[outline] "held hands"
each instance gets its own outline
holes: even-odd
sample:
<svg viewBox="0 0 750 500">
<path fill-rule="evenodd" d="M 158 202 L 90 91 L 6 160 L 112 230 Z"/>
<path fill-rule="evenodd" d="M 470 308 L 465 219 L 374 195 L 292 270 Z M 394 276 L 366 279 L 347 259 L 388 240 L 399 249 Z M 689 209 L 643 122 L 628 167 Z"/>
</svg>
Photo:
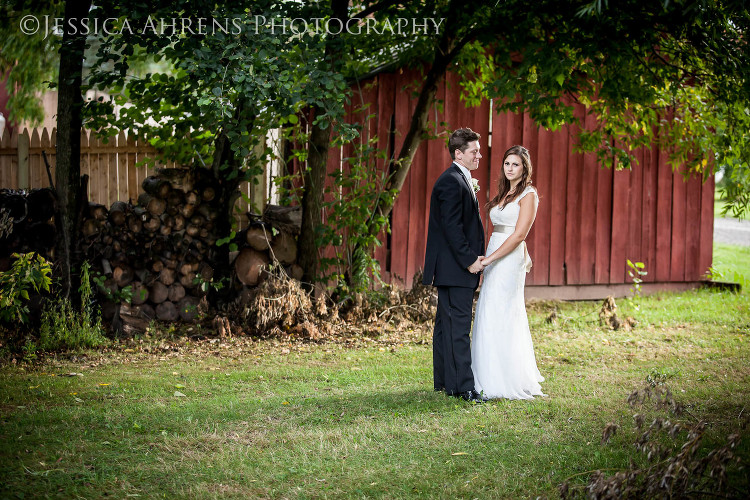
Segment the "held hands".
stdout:
<svg viewBox="0 0 750 500">
<path fill-rule="evenodd" d="M 469 265 L 468 269 L 472 274 L 476 274 L 482 271 L 485 267 L 482 263 L 484 256 L 479 256 L 475 262 L 470 266 Z"/>
</svg>

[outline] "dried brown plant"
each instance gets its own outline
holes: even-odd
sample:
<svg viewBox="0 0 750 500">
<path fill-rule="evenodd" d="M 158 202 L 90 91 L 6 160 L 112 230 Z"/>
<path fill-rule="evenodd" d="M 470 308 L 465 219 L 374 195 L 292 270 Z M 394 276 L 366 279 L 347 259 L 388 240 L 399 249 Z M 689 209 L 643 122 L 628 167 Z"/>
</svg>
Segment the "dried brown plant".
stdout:
<svg viewBox="0 0 750 500">
<path fill-rule="evenodd" d="M 250 327 L 257 332 L 270 331 L 274 326 L 284 330 L 310 319 L 314 314 L 314 307 L 309 294 L 300 286 L 300 282 L 289 277 L 280 266 L 270 268 L 264 281 L 258 288 L 245 314 Z"/>
<path fill-rule="evenodd" d="M 613 474 L 597 470 L 569 477 L 558 487 L 561 498 L 619 499 L 624 498 L 661 498 L 666 499 L 689 498 L 746 498 L 749 484 L 747 474 L 743 474 L 743 461 L 736 451 L 740 440 L 739 431 L 728 436 L 722 445 L 709 449 L 703 444 L 706 431 L 711 426 L 705 421 L 689 424 L 673 420 L 687 412 L 684 406 L 675 399 L 669 388 L 662 384 L 654 386 L 650 384 L 628 395 L 627 402 L 632 407 L 641 407 L 652 403 L 654 410 L 667 412 L 671 418 L 655 417 L 648 426 L 646 418 L 641 412 L 633 415 L 637 436 L 634 443 L 635 449 L 645 456 L 645 465 L 640 465 L 631 460 L 630 466 Z M 601 442 L 605 446 L 620 426 L 611 421 L 605 427 Z M 584 484 L 573 484 L 571 479 L 588 473 L 588 482 Z M 730 484 L 730 477 L 734 479 L 734 484 Z"/>
</svg>

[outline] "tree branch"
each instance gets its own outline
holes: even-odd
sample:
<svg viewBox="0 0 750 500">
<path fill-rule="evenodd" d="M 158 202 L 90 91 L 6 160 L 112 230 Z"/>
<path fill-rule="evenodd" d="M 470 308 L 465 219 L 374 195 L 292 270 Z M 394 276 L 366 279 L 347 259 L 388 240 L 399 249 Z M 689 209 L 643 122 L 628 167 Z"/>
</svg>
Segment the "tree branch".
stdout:
<svg viewBox="0 0 750 500">
<path fill-rule="evenodd" d="M 402 2 L 399 0 L 383 0 L 383 1 L 373 4 L 366 8 L 360 12 L 351 16 L 350 19 L 361 19 L 381 10 L 400 3 Z"/>
</svg>

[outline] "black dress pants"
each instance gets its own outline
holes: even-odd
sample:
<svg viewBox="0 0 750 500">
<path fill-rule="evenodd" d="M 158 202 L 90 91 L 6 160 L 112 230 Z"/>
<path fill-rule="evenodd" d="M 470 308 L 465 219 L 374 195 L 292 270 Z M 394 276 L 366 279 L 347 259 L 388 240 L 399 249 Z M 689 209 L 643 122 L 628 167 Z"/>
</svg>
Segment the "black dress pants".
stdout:
<svg viewBox="0 0 750 500">
<path fill-rule="evenodd" d="M 456 287 L 442 287 L 438 288 L 438 301 L 437 312 L 433 337 L 433 356 L 434 386 L 436 390 L 444 388 L 447 394 L 451 395 L 469 391 L 474 389 L 474 380 L 471 363 L 470 334 L 474 288 Z"/>
</svg>

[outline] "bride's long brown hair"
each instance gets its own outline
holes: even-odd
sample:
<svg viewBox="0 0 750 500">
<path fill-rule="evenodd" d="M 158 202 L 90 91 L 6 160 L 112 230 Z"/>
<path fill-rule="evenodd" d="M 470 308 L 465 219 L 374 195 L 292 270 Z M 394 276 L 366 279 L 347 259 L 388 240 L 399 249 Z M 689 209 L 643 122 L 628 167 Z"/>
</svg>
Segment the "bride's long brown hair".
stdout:
<svg viewBox="0 0 750 500">
<path fill-rule="evenodd" d="M 531 186 L 532 164 L 528 150 L 524 147 L 519 145 L 514 145 L 505 152 L 501 166 L 502 172 L 498 182 L 498 194 L 488 203 L 487 208 L 490 209 L 498 205 L 503 201 L 501 209 L 520 195 L 526 187 Z M 521 180 L 517 185 L 515 189 L 511 190 L 511 182 L 505 177 L 504 168 L 505 161 L 509 155 L 516 155 L 521 158 L 523 169 Z"/>
</svg>

